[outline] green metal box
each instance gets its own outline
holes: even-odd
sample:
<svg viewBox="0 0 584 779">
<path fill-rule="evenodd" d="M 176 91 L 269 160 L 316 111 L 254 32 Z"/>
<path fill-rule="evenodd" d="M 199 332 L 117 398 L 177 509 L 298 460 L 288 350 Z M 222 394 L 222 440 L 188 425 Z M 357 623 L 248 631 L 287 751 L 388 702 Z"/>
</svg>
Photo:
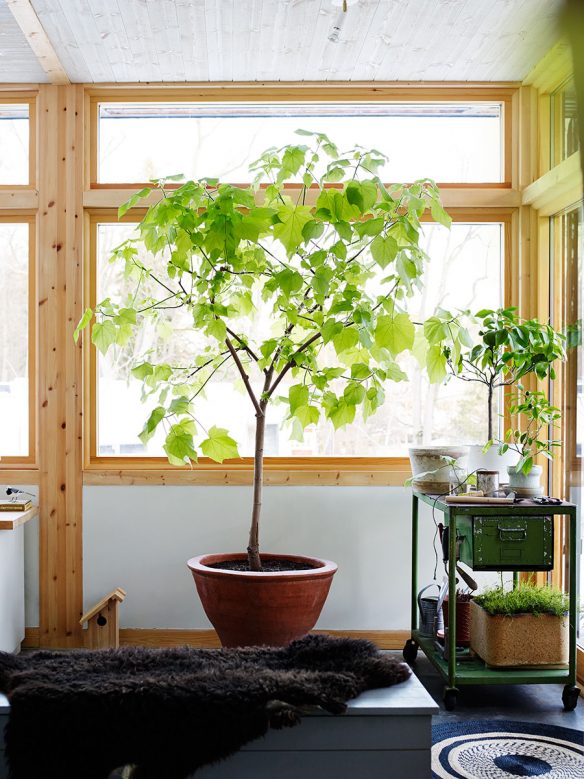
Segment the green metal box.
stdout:
<svg viewBox="0 0 584 779">
<path fill-rule="evenodd" d="M 554 536 L 553 517 L 532 517 L 524 516 L 504 517 L 458 516 L 456 524 L 459 547 L 459 558 L 473 569 L 479 571 L 548 571 L 553 568 Z"/>
</svg>

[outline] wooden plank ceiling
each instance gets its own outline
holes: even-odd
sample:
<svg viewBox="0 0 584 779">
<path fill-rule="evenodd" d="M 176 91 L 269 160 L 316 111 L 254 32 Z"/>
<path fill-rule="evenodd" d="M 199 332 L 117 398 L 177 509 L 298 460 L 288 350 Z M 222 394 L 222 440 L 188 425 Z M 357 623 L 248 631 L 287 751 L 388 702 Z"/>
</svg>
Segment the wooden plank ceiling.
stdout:
<svg viewBox="0 0 584 779">
<path fill-rule="evenodd" d="M 340 0 L 30 0 L 71 82 L 291 81 L 334 80 L 375 81 L 521 81 L 559 37 L 555 19 L 562 0 L 351 0 L 337 43 L 327 40 L 338 14 Z M 14 27 L 6 17 L 5 0 L 0 0 L 0 79 L 7 81 L 42 81 L 32 56 L 24 63 L 22 49 L 14 46 Z M 13 47 L 14 61 L 5 46 Z"/>
</svg>

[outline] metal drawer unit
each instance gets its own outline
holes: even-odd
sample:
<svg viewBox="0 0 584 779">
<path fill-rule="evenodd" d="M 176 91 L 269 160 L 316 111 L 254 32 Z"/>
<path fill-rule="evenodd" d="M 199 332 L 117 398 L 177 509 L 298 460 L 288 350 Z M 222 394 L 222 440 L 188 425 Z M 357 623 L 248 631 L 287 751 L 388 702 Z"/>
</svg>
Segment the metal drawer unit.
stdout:
<svg viewBox="0 0 584 779">
<path fill-rule="evenodd" d="M 568 503 L 542 506 L 526 500 L 519 504 L 498 505 L 448 504 L 439 496 L 431 496 L 414 491 L 412 498 L 412 533 L 411 638 L 406 641 L 403 652 L 405 661 L 412 663 L 421 649 L 445 681 L 444 702 L 448 710 L 454 709 L 460 685 L 563 683 L 562 701 L 566 710 L 574 710 L 580 691 L 576 685 L 577 567 L 577 549 L 580 535 L 576 504 Z M 549 570 L 553 562 L 553 517 L 562 515 L 567 522 L 567 537 L 569 608 L 569 664 L 567 669 L 490 669 L 479 657 L 461 657 L 456 647 L 457 600 L 454 596 L 457 585 L 457 571 L 455 565 L 449 565 L 448 574 L 448 625 L 447 647 L 438 646 L 435 637 L 424 634 L 418 628 L 418 567 L 419 503 L 427 504 L 426 520 L 439 511 L 443 517 L 443 526 L 448 527 L 447 554 L 451 560 L 458 556 L 476 570 Z M 513 579 L 516 587 L 518 574 L 514 572 Z"/>
<path fill-rule="evenodd" d="M 547 516 L 533 517 L 517 515 L 512 517 L 496 516 L 492 517 L 480 516 L 462 516 L 457 519 L 457 539 L 459 543 L 459 559 L 475 571 L 548 571 L 553 569 L 554 559 L 554 530 L 553 517 Z"/>
</svg>

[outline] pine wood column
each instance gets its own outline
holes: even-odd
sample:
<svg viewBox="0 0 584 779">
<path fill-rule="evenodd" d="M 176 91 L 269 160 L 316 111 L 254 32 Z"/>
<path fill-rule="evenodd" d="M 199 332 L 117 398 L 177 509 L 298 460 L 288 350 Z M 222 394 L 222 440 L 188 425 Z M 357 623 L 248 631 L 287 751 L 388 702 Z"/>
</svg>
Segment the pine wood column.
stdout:
<svg viewBox="0 0 584 779">
<path fill-rule="evenodd" d="M 84 94 L 82 86 L 63 86 L 44 86 L 40 89 L 38 111 L 38 179 L 39 197 L 37 270 L 38 274 L 39 379 L 40 553 L 40 645 L 48 647 L 70 647 L 83 645 L 79 619 L 82 613 L 82 370 L 81 340 L 74 344 L 73 332 L 82 311 L 83 165 Z"/>
</svg>

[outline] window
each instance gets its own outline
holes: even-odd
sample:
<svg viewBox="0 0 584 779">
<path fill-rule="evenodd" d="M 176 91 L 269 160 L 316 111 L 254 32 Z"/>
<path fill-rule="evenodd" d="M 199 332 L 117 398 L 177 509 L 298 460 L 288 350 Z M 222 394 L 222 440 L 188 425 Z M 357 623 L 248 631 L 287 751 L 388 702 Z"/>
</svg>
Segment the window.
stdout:
<svg viewBox="0 0 584 779">
<path fill-rule="evenodd" d="M 487 436 L 486 405 L 481 386 L 453 380 L 446 385 L 430 385 L 413 357 L 402 365 L 410 378 L 408 382 L 389 384 L 385 405 L 366 422 L 359 418 L 348 428 L 335 431 L 331 423 L 323 421 L 306 429 L 302 440 L 290 440 L 290 430 L 282 430 L 283 414 L 277 405 L 269 408 L 265 455 L 291 457 L 398 457 L 407 455 L 408 446 L 433 441 L 484 442 Z M 167 312 L 167 320 L 141 334 L 140 339 L 97 358 L 96 384 L 96 455 L 102 457 L 163 456 L 163 431 L 143 447 L 138 435 L 150 410 L 140 402 L 141 383 L 130 377 L 128 367 L 135 356 L 154 351 L 157 357 L 174 364 L 186 364 L 203 342 L 203 336 L 192 331 L 183 311 Z M 500 220 L 490 221 L 459 219 L 449 231 L 433 222 L 425 225 L 425 249 L 431 257 L 424 291 L 411 299 L 409 309 L 414 321 L 424 321 L 438 305 L 450 309 L 497 307 L 501 304 L 504 248 L 504 223 Z M 251 456 L 253 452 L 253 416 L 248 398 L 235 370 L 217 376 L 207 396 L 197 404 L 197 417 L 206 429 L 215 424 L 227 427 L 239 443 L 241 455 Z M 108 262 L 110 251 L 133 233 L 133 225 L 126 223 L 100 222 L 95 225 L 96 255 L 96 299 L 122 300 L 130 289 L 119 266 Z M 166 321 L 184 327 L 184 339 L 170 343 L 164 340 Z M 261 313 L 251 327 L 251 344 L 254 332 L 266 334 L 267 322 L 262 322 Z"/>
<path fill-rule="evenodd" d="M 107 262 L 110 251 L 132 233 L 136 212 L 131 212 L 119 223 L 115 208 L 149 179 L 181 173 L 189 178 L 212 177 L 243 185 L 252 179 L 247 167 L 268 147 L 303 141 L 293 133 L 299 128 L 326 132 L 341 148 L 355 144 L 381 149 L 390 159 L 379 175 L 385 182 L 409 181 L 428 176 L 442 184 L 454 224 L 450 232 L 430 221 L 424 229 L 427 250 L 431 257 L 424 292 L 410 300 L 410 315 L 419 322 L 439 305 L 456 309 L 507 306 L 514 273 L 509 261 L 515 224 L 509 195 L 513 159 L 511 103 L 516 90 L 503 88 L 446 90 L 429 86 L 418 91 L 380 87 L 359 89 L 336 86 L 319 94 L 313 89 L 258 88 L 254 102 L 243 102 L 239 90 L 209 88 L 199 92 L 194 100 L 188 89 L 175 92 L 170 102 L 164 93 L 147 89 L 115 94 L 96 88 L 91 95 L 92 134 L 90 169 L 91 203 L 91 303 L 109 296 L 118 298 L 128 290 L 115 265 Z M 405 471 L 408 446 L 436 441 L 483 442 L 487 436 L 483 387 L 453 379 L 445 385 L 429 385 L 415 358 L 403 364 L 410 381 L 389 384 L 385 405 L 367 423 L 358 418 L 349 429 L 336 431 L 324 421 L 307 429 L 300 441 L 283 424 L 283 410 L 276 405 L 268 411 L 265 450 L 270 468 L 329 470 L 338 467 L 392 471 Z M 87 375 L 90 401 L 87 423 L 87 465 L 91 468 L 166 468 L 162 430 L 144 445 L 138 437 L 150 409 L 140 401 L 141 384 L 129 375 L 130 363 L 149 349 L 178 358 L 199 348 L 203 337 L 185 322 L 185 339 L 174 347 L 164 341 L 165 323 L 103 357 L 92 348 Z M 198 416 L 205 426 L 220 423 L 238 440 L 240 453 L 248 458 L 253 452 L 253 414 L 236 373 L 217 374 L 206 398 L 199 397 Z M 259 315 L 251 331 L 270 326 Z"/>
<path fill-rule="evenodd" d="M 578 116 L 575 86 L 572 78 L 551 95 L 551 167 L 558 164 L 579 150 Z"/>
<path fill-rule="evenodd" d="M 571 500 L 581 509 L 584 484 L 584 470 L 582 466 L 584 455 L 584 357 L 582 341 L 582 324 L 584 320 L 584 265 L 584 204 L 580 204 L 553 218 L 552 223 L 553 253 L 552 278 L 555 285 L 554 298 L 558 302 L 555 314 L 557 323 L 566 331 L 570 347 L 563 377 L 563 443 L 562 452 L 566 483 L 566 492 Z M 579 586 L 581 598 L 584 593 L 584 556 L 580 554 Z M 584 615 L 581 614 L 578 636 L 580 644 L 584 645 Z M 582 523 L 580 518 L 580 527 L 582 533 Z"/>
<path fill-rule="evenodd" d="M 34 313 L 32 304 L 33 280 L 28 266 L 31 257 L 32 225 L 27 222 L 16 222 L 10 217 L 0 217 L 0 341 L 2 345 L 0 352 L 0 452 L 3 462 L 27 459 L 33 455 L 33 426 L 29 417 L 30 398 L 34 361 L 34 329 L 30 323 Z"/>
<path fill-rule="evenodd" d="M 29 104 L 0 103 L 0 185 L 4 186 L 11 185 L 26 185 L 30 184 L 29 167 Z"/>
<path fill-rule="evenodd" d="M 425 176 L 440 182 L 503 182 L 503 108 L 501 103 L 370 103 L 348 104 L 258 104 L 132 103 L 116 102 L 98 104 L 99 141 L 97 182 L 104 184 L 147 181 L 152 178 L 179 173 L 191 178 L 209 176 L 240 183 L 249 181 L 248 165 L 268 147 L 284 145 L 294 138 L 294 131 L 299 128 L 327 133 L 341 147 L 351 148 L 357 142 L 364 147 L 382 149 L 390 160 L 379 176 L 386 181 L 411 181 Z"/>
</svg>

